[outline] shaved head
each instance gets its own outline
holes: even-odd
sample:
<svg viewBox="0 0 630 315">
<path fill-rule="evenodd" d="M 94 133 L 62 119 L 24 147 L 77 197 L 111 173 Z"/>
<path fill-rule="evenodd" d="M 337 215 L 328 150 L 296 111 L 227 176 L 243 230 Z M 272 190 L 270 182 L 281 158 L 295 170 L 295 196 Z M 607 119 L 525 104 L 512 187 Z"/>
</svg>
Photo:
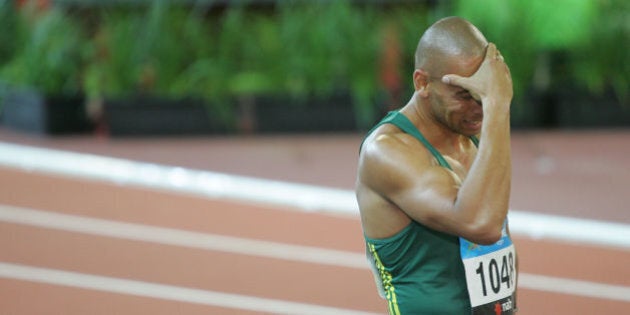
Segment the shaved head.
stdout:
<svg viewBox="0 0 630 315">
<path fill-rule="evenodd" d="M 424 71 L 432 77 L 440 77 L 448 73 L 457 73 L 457 62 L 483 58 L 488 43 L 484 36 L 476 27 L 466 20 L 458 17 L 447 17 L 436 22 L 425 31 L 418 44 L 415 55 L 415 67 Z"/>
</svg>

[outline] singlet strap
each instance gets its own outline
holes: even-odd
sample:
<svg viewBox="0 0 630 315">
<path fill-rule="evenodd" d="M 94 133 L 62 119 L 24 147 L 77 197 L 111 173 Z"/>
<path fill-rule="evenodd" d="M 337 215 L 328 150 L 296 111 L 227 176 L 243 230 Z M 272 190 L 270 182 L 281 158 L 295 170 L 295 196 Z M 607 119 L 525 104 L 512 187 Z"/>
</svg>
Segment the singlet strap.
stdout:
<svg viewBox="0 0 630 315">
<path fill-rule="evenodd" d="M 479 146 L 479 139 L 475 136 L 471 136 L 470 138 L 471 140 L 478 149 Z"/>
<path fill-rule="evenodd" d="M 450 165 L 439 152 L 429 142 L 419 131 L 407 117 L 396 110 L 393 115 L 390 116 L 388 122 L 393 124 L 408 134 L 412 135 L 422 143 L 432 154 L 437 160 L 441 167 L 445 167 L 451 169 Z"/>
</svg>

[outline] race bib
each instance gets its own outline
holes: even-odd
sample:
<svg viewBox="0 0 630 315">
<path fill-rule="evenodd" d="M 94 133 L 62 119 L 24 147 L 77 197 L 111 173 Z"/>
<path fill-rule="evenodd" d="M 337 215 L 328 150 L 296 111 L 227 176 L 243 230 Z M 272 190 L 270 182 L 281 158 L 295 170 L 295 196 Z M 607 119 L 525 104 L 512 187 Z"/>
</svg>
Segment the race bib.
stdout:
<svg viewBox="0 0 630 315">
<path fill-rule="evenodd" d="M 515 291 L 517 271 L 515 266 L 516 258 L 515 250 L 511 240 L 506 231 L 505 225 L 502 232 L 502 238 L 494 244 L 486 246 L 472 243 L 460 237 L 460 251 L 465 269 L 466 279 L 470 300 L 473 310 L 473 314 L 485 314 L 498 315 L 513 314 L 514 305 L 513 296 Z"/>
</svg>

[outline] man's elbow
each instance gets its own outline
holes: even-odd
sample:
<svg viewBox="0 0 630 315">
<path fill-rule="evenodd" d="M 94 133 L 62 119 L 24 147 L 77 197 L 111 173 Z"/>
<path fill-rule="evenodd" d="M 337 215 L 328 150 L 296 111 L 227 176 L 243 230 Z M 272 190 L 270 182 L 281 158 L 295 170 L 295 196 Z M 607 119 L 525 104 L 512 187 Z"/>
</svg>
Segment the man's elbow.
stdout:
<svg viewBox="0 0 630 315">
<path fill-rule="evenodd" d="M 501 239 L 502 235 L 502 225 L 490 224 L 476 226 L 471 229 L 469 237 L 467 239 L 472 242 L 482 245 L 489 245 L 493 244 L 497 242 Z"/>
</svg>

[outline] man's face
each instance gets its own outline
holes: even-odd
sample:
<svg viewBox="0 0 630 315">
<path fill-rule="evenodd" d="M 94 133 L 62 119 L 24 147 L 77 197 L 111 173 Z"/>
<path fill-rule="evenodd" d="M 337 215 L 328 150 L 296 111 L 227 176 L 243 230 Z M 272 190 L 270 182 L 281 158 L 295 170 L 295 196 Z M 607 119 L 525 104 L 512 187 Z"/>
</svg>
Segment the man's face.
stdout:
<svg viewBox="0 0 630 315">
<path fill-rule="evenodd" d="M 435 79 L 430 79 L 428 84 L 431 109 L 436 119 L 445 126 L 455 132 L 467 136 L 472 136 L 480 133 L 483 119 L 483 110 L 480 102 L 476 101 L 468 91 L 460 87 L 443 83 L 439 77 Z M 448 73 L 453 73 L 462 76 L 470 76 L 475 72 L 481 63 L 481 58 L 476 58 L 467 62 L 460 62 L 455 64 Z"/>
</svg>

